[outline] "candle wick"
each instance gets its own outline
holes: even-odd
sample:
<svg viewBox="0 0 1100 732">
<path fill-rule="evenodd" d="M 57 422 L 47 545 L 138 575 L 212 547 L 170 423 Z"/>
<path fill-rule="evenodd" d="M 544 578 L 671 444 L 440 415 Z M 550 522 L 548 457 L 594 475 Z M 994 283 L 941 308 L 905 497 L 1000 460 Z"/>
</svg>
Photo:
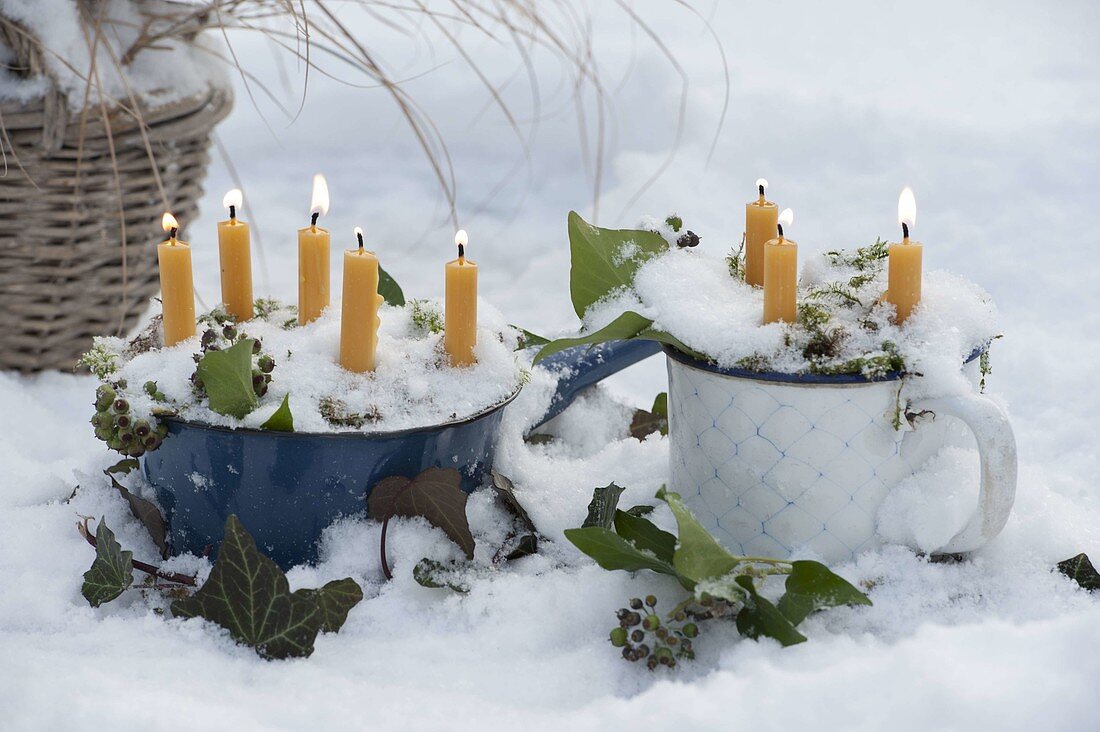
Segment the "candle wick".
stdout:
<svg viewBox="0 0 1100 732">
<path fill-rule="evenodd" d="M 465 260 L 464 246 L 463 244 L 458 244 L 458 256 L 459 260 Z"/>
<path fill-rule="evenodd" d="M 319 212 L 314 211 L 311 215 L 311 227 L 316 227 L 319 215 Z"/>
<path fill-rule="evenodd" d="M 362 253 L 364 249 L 364 241 L 362 233 L 357 233 L 358 247 L 359 253 Z"/>
<path fill-rule="evenodd" d="M 910 236 L 909 228 L 908 223 L 902 221 L 903 236 L 904 240 L 908 240 Z"/>
<path fill-rule="evenodd" d="M 178 232 L 178 228 L 174 227 L 170 229 L 169 239 L 169 243 L 173 245 L 176 243 L 177 236 Z"/>
<path fill-rule="evenodd" d="M 759 202 L 762 204 L 766 202 L 765 193 L 765 189 L 763 185 L 758 186 L 759 196 Z"/>
<path fill-rule="evenodd" d="M 236 219 L 236 206 L 234 205 L 230 205 L 229 208 L 229 213 L 231 221 Z"/>
<path fill-rule="evenodd" d="M 777 226 L 778 237 L 781 241 L 784 237 L 783 225 L 780 222 Z"/>
</svg>

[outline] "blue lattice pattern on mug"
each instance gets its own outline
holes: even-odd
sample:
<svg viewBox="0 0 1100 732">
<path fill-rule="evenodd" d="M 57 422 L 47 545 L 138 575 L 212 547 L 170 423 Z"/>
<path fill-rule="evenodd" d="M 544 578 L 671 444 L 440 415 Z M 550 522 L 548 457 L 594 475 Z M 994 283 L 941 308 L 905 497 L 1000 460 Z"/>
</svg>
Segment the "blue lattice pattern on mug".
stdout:
<svg viewBox="0 0 1100 732">
<path fill-rule="evenodd" d="M 882 386 L 841 388 L 840 396 L 813 398 L 804 387 L 750 381 L 719 379 L 691 368 L 670 368 L 670 418 L 679 438 L 672 441 L 672 487 L 681 492 L 700 520 L 733 551 L 749 555 L 784 556 L 803 548 L 826 557 L 851 556 L 876 543 L 874 527 L 876 510 L 890 487 L 914 471 L 909 450 L 902 451 L 902 436 L 882 411 Z"/>
</svg>

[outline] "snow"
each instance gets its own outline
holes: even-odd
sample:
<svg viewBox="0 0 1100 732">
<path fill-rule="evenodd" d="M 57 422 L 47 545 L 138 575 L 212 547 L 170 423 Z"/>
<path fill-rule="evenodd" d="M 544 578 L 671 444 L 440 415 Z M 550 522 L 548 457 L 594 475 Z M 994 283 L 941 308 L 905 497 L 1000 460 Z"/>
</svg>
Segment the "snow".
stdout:
<svg viewBox="0 0 1100 732">
<path fill-rule="evenodd" d="M 808 262 L 815 253 L 893 234 L 896 192 L 906 182 L 917 191 L 927 272 L 949 270 L 987 290 L 1000 308 L 989 388 L 1010 409 L 1022 457 L 1017 507 L 1003 534 L 965 564 L 931 563 L 901 546 L 888 546 L 835 569 L 852 581 L 872 582 L 873 608 L 833 610 L 803 623 L 809 642 L 791 648 L 740 639 L 731 629 L 705 627 L 697 658 L 673 678 L 624 663 L 605 640 L 615 609 L 633 595 L 678 596 L 668 578 L 604 572 L 573 551 L 559 532 L 580 522 L 593 487 L 616 480 L 628 505 L 649 500 L 667 476 L 667 439 L 626 439 L 627 404 L 647 407 L 663 385 L 663 365 L 654 357 L 596 391 L 544 429 L 562 437 L 551 445 L 525 445 L 518 436 L 550 396 L 551 379 L 539 369 L 506 412 L 498 460 L 545 537 L 538 554 L 477 577 L 468 596 L 421 588 L 409 576 L 420 556 L 455 556 L 442 534 L 407 521 L 390 528 L 394 582 L 383 583 L 377 558 L 378 525 L 345 519 L 326 530 L 321 563 L 290 572 L 293 588 L 352 575 L 367 594 L 338 636 L 322 636 L 310 660 L 267 663 L 203 623 L 166 620 L 152 610 L 164 601 L 133 594 L 93 610 L 78 595 L 91 550 L 74 531 L 79 514 L 103 516 L 139 558 L 154 559 L 155 548 L 99 473 L 114 459 L 90 433 L 94 379 L 59 373 L 25 377 L 0 372 L 0 489 L 0 726 L 20 731 L 100 722 L 119 730 L 195 729 L 642 729 L 1089 730 L 1100 728 L 1100 602 L 1050 570 L 1055 562 L 1083 551 L 1100 558 L 1098 359 L 1098 235 L 1079 213 L 1092 210 L 1100 179 L 1097 53 L 1100 10 L 1090 3 L 967 5 L 938 0 L 908 7 L 902 20 L 890 4 L 784 2 L 714 5 L 711 18 L 730 58 L 733 89 L 729 118 L 712 157 L 708 150 L 723 100 L 722 75 L 700 23 L 671 6 L 637 5 L 657 22 L 691 78 L 687 131 L 669 172 L 634 203 L 630 199 L 668 154 L 678 106 L 678 78 L 600 6 L 593 26 L 608 79 L 621 85 L 599 224 L 628 227 L 644 212 L 680 211 L 686 227 L 705 235 L 697 251 L 720 258 L 740 236 L 744 204 L 760 174 L 770 179 L 769 198 L 798 209 L 797 238 Z M 382 260 L 410 296 L 440 297 L 455 225 L 439 215 L 431 173 L 382 96 L 312 76 L 307 110 L 273 142 L 238 87 L 238 107 L 219 133 L 239 169 L 256 234 L 257 294 L 287 297 L 295 288 L 293 233 L 306 220 L 310 175 L 322 168 L 331 181 L 334 231 L 365 222 Z M 576 326 L 569 302 L 565 212 L 574 208 L 591 217 L 590 192 L 572 118 L 553 114 L 566 100 L 548 98 L 525 175 L 486 204 L 483 198 L 522 154 L 459 62 L 409 82 L 444 129 L 462 185 L 461 216 L 481 268 L 480 294 L 513 322 L 542 333 Z M 972 449 L 946 450 L 884 505 L 879 528 L 887 539 L 931 546 L 977 491 L 977 458 Z M 216 160 L 198 221 L 189 222 L 200 292 L 212 303 L 218 281 L 214 225 L 233 176 Z M 472 497 L 469 514 L 480 541 L 491 544 L 500 509 L 486 492 Z M 507 49 L 485 42 L 479 58 L 504 81 L 517 62 Z M 393 38 L 387 56 L 414 72 L 432 64 Z M 556 64 L 539 56 L 546 95 L 553 96 Z M 172 568 L 205 572 L 206 562 L 183 556 Z M 242 40 L 239 50 L 265 59 L 266 45 Z M 504 90 L 519 106 L 528 103 L 520 83 Z"/>
<path fill-rule="evenodd" d="M 456 369 L 447 364 L 442 348 L 442 334 L 428 332 L 415 324 L 411 315 L 417 307 L 442 319 L 443 302 L 425 299 L 399 308 L 383 304 L 379 310 L 380 323 L 375 372 L 360 374 L 348 372 L 339 365 L 340 305 L 328 307 L 316 321 L 298 327 L 295 311 L 282 307 L 238 325 L 238 335 L 261 340 L 263 352 L 273 357 L 276 363 L 268 390 L 255 409 L 242 419 L 213 412 L 205 398 L 196 399 L 189 377 L 195 372 L 195 355 L 201 353 L 200 339 L 205 328 L 201 324 L 195 337 L 174 346 L 147 351 L 128 359 L 121 356 L 117 373 L 110 378 L 122 378 L 128 386 L 122 393 L 138 418 L 149 419 L 156 407 L 171 406 L 186 420 L 231 427 L 259 428 L 278 409 L 287 394 L 296 432 L 356 431 L 351 427 L 332 424 L 323 417 L 321 405 L 325 400 L 336 400 L 347 414 L 370 415 L 361 431 L 384 431 L 410 429 L 464 419 L 507 400 L 520 386 L 522 373 L 513 353 L 517 344 L 517 331 L 508 326 L 501 313 L 485 301 L 478 304 L 478 340 L 475 347 L 476 365 Z M 153 379 L 169 404 L 158 404 L 144 392 L 143 385 Z"/>
</svg>

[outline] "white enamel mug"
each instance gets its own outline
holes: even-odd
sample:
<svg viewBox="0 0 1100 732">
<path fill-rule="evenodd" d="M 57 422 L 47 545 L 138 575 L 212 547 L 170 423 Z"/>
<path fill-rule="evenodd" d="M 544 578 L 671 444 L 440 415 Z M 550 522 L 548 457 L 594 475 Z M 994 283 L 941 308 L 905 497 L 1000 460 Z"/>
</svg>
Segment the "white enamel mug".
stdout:
<svg viewBox="0 0 1100 732">
<path fill-rule="evenodd" d="M 975 512 L 965 526 L 935 554 L 973 551 L 997 535 L 1006 523 L 1014 500 L 1017 475 L 1016 444 L 1009 420 L 993 401 L 977 393 L 905 402 L 901 373 L 873 382 L 856 375 L 807 376 L 718 368 L 666 347 L 669 383 L 670 457 L 671 488 L 680 493 L 696 516 L 732 553 L 785 558 L 796 552 L 809 552 L 831 563 L 843 562 L 880 543 L 876 533 L 876 514 L 889 491 L 947 444 L 949 433 L 964 425 L 976 438 L 981 464 L 980 495 Z M 962 368 L 976 383 L 979 353 L 975 353 Z"/>
</svg>

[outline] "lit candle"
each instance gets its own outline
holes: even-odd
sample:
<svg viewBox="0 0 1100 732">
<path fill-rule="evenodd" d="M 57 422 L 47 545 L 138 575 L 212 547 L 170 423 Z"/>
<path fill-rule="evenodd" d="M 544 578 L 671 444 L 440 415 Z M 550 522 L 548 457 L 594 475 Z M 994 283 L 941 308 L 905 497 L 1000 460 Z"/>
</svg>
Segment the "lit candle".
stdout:
<svg viewBox="0 0 1100 732">
<path fill-rule="evenodd" d="M 348 371 L 365 372 L 374 370 L 378 328 L 381 323 L 377 313 L 384 298 L 377 293 L 379 278 L 379 264 L 375 253 L 364 250 L 363 231 L 360 227 L 355 227 L 358 249 L 344 251 L 341 322 L 340 363 Z"/>
<path fill-rule="evenodd" d="M 776 228 L 778 236 L 765 243 L 763 250 L 764 324 L 781 321 L 789 323 L 795 322 L 797 317 L 797 276 L 798 272 L 797 259 L 798 250 L 797 243 L 784 237 L 784 226 L 789 227 L 793 222 L 793 211 L 787 208 L 777 218 Z"/>
<path fill-rule="evenodd" d="M 445 322 L 444 347 L 451 364 L 455 366 L 464 366 L 475 363 L 474 349 L 477 339 L 477 287 L 478 269 L 476 264 L 465 257 L 465 246 L 469 242 L 465 230 L 459 230 L 455 236 L 455 243 L 458 248 L 458 258 L 446 263 L 445 276 Z"/>
<path fill-rule="evenodd" d="M 330 239 L 328 231 L 317 226 L 318 216 L 327 214 L 329 206 L 329 195 L 326 179 L 320 174 L 315 174 L 313 181 L 313 187 L 311 207 L 311 225 L 298 231 L 299 273 L 298 290 L 298 320 L 300 325 L 304 325 L 316 319 L 330 303 Z"/>
<path fill-rule="evenodd" d="M 779 210 L 776 204 L 765 199 L 765 192 L 768 185 L 768 181 L 762 178 L 756 181 L 759 198 L 746 204 L 745 244 L 744 251 L 744 270 L 746 283 L 755 286 L 762 286 L 764 282 L 764 244 L 775 237 Z"/>
<path fill-rule="evenodd" d="M 191 252 L 189 244 L 177 239 L 179 225 L 172 214 L 166 212 L 162 218 L 162 227 L 169 235 L 168 239 L 158 244 L 158 263 L 161 291 L 163 340 L 165 346 L 171 346 L 195 336 L 196 326 Z"/>
<path fill-rule="evenodd" d="M 904 187 L 899 197 L 898 208 L 898 223 L 902 226 L 903 238 L 901 243 L 890 244 L 888 251 L 888 287 L 885 300 L 894 304 L 896 311 L 896 323 L 900 325 L 908 318 L 921 299 L 922 281 L 922 261 L 923 245 L 910 239 L 910 227 L 915 225 L 916 211 L 915 197 L 910 187 Z"/>
<path fill-rule="evenodd" d="M 241 207 L 243 197 L 240 189 L 232 189 L 223 197 L 223 206 L 229 210 L 229 219 L 218 223 L 218 232 L 222 302 L 227 312 L 238 321 L 247 321 L 253 317 L 253 297 L 250 246 L 250 234 L 249 225 L 237 219 L 237 209 Z"/>
</svg>

